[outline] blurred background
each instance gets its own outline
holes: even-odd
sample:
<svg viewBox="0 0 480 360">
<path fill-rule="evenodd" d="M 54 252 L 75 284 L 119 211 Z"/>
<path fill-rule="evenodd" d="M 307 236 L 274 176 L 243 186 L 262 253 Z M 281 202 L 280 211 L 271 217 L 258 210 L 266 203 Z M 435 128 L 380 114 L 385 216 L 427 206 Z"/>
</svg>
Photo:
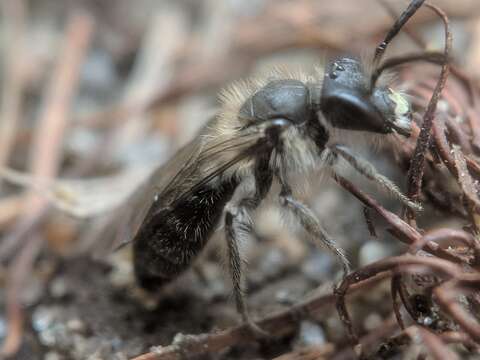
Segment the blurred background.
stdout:
<svg viewBox="0 0 480 360">
<path fill-rule="evenodd" d="M 370 53 L 393 22 L 389 11 L 398 14 L 406 7 L 406 1 L 380 1 L 276 0 L 81 0 L 2 0 L 0 10 L 0 292 L 0 339 L 4 356 L 21 359 L 126 359 L 147 351 L 153 345 L 168 345 L 177 333 L 200 333 L 235 325 L 238 320 L 230 293 L 229 279 L 225 277 L 218 256 L 221 239 L 214 239 L 199 264 L 207 281 L 191 271 L 167 288 L 159 300 L 141 294 L 132 282 L 129 257 L 98 250 L 110 248 L 101 228 L 116 226 L 104 219 L 134 190 L 149 171 L 172 156 L 218 110 L 218 92 L 232 81 L 261 73 L 274 66 L 283 65 L 310 70 L 336 55 Z M 319 287 L 329 291 L 339 268 L 328 252 L 313 250 L 296 228 L 279 228 L 280 218 L 272 200 L 260 209 L 256 222 L 256 239 L 244 245 L 249 264 L 249 302 L 256 317 L 294 304 Z M 362 205 L 331 181 L 313 182 L 304 195 L 330 233 L 346 250 L 355 268 L 400 252 L 403 247 L 381 232 L 377 239 L 371 236 L 363 219 Z M 345 343 L 345 334 L 334 310 L 302 323 L 296 331 L 274 346 L 248 345 L 213 354 L 211 358 L 234 359 L 272 358 L 304 346 Z M 455 63 L 475 82 L 480 74 L 480 3 L 476 0 L 431 0 L 449 15 L 453 31 Z M 389 310 L 387 289 L 381 288 L 370 297 L 353 309 L 364 332 L 378 327 Z M 409 29 L 420 35 L 431 50 L 443 48 L 443 27 L 431 11 L 423 9 L 409 23 Z M 404 187 L 406 173 L 394 162 L 392 152 L 374 152 L 359 148 L 382 172 Z M 409 37 L 402 33 L 387 51 L 389 57 L 419 48 Z M 460 224 L 454 216 L 424 216 L 424 224 Z M 390 209 L 399 209 L 398 203 L 376 192 L 376 199 Z M 344 174 L 368 191 L 374 189 L 346 169 Z M 427 70 L 438 75 L 438 69 L 431 66 Z"/>
</svg>

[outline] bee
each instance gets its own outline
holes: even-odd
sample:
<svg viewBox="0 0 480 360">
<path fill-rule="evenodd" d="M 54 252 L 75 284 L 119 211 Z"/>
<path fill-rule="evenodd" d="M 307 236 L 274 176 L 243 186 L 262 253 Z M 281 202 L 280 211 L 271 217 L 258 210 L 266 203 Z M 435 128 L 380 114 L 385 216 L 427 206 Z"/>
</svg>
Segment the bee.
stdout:
<svg viewBox="0 0 480 360">
<path fill-rule="evenodd" d="M 153 291 L 175 278 L 190 267 L 219 224 L 223 223 L 228 252 L 227 262 L 237 309 L 243 320 L 255 334 L 264 334 L 250 318 L 246 303 L 243 261 L 239 246 L 239 239 L 252 233 L 252 214 L 271 190 L 273 182 L 278 182 L 280 189 L 278 194 L 279 206 L 295 218 L 317 245 L 326 246 L 342 264 L 344 274 L 349 273 L 349 263 L 343 251 L 326 232 L 312 210 L 294 196 L 293 177 L 306 175 L 316 169 L 332 169 L 340 159 L 344 159 L 356 170 L 410 208 L 418 210 L 421 206 L 406 197 L 392 181 L 378 173 L 372 165 L 352 151 L 342 140 L 349 134 L 366 133 L 379 137 L 397 133 L 408 138 L 412 124 L 412 111 L 405 95 L 391 88 L 381 72 L 386 69 L 381 60 L 388 45 L 410 17 L 419 9 L 423 1 L 413 0 L 396 21 L 384 40 L 377 48 L 372 63 L 368 66 L 353 57 L 338 58 L 328 63 L 324 72 L 309 77 L 283 74 L 279 72 L 265 78 L 235 84 L 222 92 L 221 112 L 207 124 L 192 141 L 185 146 L 166 164 L 155 171 L 132 198 L 130 216 L 122 220 L 122 228 L 127 230 L 132 243 L 135 276 L 140 286 Z"/>
</svg>

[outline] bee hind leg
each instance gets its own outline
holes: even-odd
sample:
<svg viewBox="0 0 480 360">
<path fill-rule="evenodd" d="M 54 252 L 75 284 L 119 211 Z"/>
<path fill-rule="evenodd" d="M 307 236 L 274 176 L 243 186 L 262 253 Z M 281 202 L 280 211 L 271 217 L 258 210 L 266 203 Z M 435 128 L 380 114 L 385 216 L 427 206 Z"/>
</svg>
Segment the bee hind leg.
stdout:
<svg viewBox="0 0 480 360">
<path fill-rule="evenodd" d="M 257 157 L 254 176 L 246 179 L 240 184 L 232 199 L 225 209 L 225 235 L 227 243 L 227 262 L 233 286 L 233 294 L 235 299 L 237 310 L 241 316 L 243 321 L 254 336 L 258 339 L 269 337 L 269 334 L 254 323 L 249 314 L 246 301 L 245 290 L 244 265 L 239 248 L 238 243 L 242 236 L 251 236 L 252 230 L 251 212 L 257 208 L 268 192 L 272 182 L 272 175 L 268 168 L 268 162 L 269 156 Z"/>
<path fill-rule="evenodd" d="M 243 321 L 256 338 L 264 338 L 269 336 L 269 334 L 258 326 L 251 318 L 248 311 L 246 300 L 244 281 L 243 275 L 244 273 L 244 262 L 241 257 L 238 245 L 238 241 L 239 231 L 247 231 L 250 227 L 248 220 L 246 222 L 242 209 L 235 209 L 239 211 L 228 210 L 225 216 L 225 229 L 228 248 L 228 266 L 232 280 L 233 292 L 238 313 L 241 315 Z"/>
</svg>

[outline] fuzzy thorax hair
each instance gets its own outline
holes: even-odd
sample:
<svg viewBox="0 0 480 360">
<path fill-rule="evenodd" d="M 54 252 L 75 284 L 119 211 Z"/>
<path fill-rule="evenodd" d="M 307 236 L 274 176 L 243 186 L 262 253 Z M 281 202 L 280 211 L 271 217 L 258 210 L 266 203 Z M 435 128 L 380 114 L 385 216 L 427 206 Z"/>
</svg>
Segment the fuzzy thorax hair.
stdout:
<svg viewBox="0 0 480 360">
<path fill-rule="evenodd" d="M 219 123 L 223 126 L 233 125 L 233 127 L 238 126 L 238 115 L 241 108 L 246 101 L 258 91 L 272 81 L 277 80 L 283 80 L 288 79 L 300 81 L 305 84 L 309 83 L 321 87 L 322 80 L 324 75 L 323 67 L 316 67 L 311 73 L 307 73 L 299 69 L 294 69 L 284 66 L 280 66 L 274 68 L 269 72 L 243 80 L 236 81 L 221 91 L 219 95 L 219 99 L 221 103 L 221 110 L 219 116 Z"/>
</svg>

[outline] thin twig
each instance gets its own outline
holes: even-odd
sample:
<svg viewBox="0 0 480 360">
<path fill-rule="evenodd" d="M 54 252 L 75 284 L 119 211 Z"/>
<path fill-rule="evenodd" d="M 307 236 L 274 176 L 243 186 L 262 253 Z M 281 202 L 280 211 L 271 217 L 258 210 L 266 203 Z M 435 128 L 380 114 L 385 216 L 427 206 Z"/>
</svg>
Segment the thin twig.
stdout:
<svg viewBox="0 0 480 360">
<path fill-rule="evenodd" d="M 438 101 L 447 79 L 449 70 L 449 63 L 446 59 L 442 66 L 440 77 L 430 100 L 423 118 L 422 128 L 419 136 L 411 162 L 407 177 L 408 191 L 408 196 L 414 201 L 418 201 L 425 163 L 425 156 L 428 150 L 430 141 L 432 124 L 434 119 Z M 436 12 L 441 18 L 444 23 L 445 29 L 445 41 L 444 55 L 447 60 L 451 52 L 452 42 L 452 37 L 449 26 L 449 21 L 445 13 L 437 7 L 430 4 L 425 4 L 430 8 Z M 414 219 L 413 213 L 409 211 L 409 218 Z"/>
<path fill-rule="evenodd" d="M 394 316 L 390 315 L 379 327 L 363 336 L 359 340 L 361 354 L 368 354 L 368 352 L 373 350 L 380 345 L 380 343 L 384 341 L 394 334 L 398 330 L 398 326 Z M 335 355 L 332 360 L 344 360 L 359 359 L 358 352 L 356 353 L 353 348 L 349 347 L 340 352 Z"/>
<path fill-rule="evenodd" d="M 462 271 L 460 267 L 451 263 L 450 261 L 434 258 L 420 257 L 407 255 L 388 258 L 375 262 L 349 274 L 335 290 L 337 301 L 337 307 L 340 317 L 346 328 L 352 344 L 358 344 L 358 336 L 354 330 L 350 315 L 346 308 L 345 295 L 351 285 L 365 280 L 384 272 L 393 270 L 400 271 L 412 266 L 424 266 L 433 270 L 437 273 L 452 278 L 458 278 Z"/>
<path fill-rule="evenodd" d="M 377 237 L 377 233 L 375 227 L 375 226 L 371 217 L 370 209 L 367 207 L 363 207 L 363 212 L 364 216 L 367 226 L 369 232 L 371 236 L 376 238 Z"/>
<path fill-rule="evenodd" d="M 19 299 L 24 288 L 25 284 L 25 279 L 29 276 L 34 260 L 40 249 L 41 242 L 40 241 L 41 238 L 39 234 L 33 236 L 34 241 L 30 241 L 20 254 L 16 257 L 15 261 L 9 269 L 7 281 L 6 308 L 9 330 L 0 350 L 0 357 L 4 356 L 9 357 L 15 354 L 18 350 L 22 342 L 24 318 L 23 309 Z"/>
<path fill-rule="evenodd" d="M 480 324 L 476 323 L 471 315 L 466 312 L 459 303 L 455 300 L 458 295 L 458 291 L 463 287 L 459 284 L 458 279 L 454 279 L 434 289 L 434 295 L 436 296 L 438 303 L 459 325 L 472 339 L 478 343 L 480 343 Z M 479 283 L 477 280 L 476 289 L 478 289 Z"/>
<path fill-rule="evenodd" d="M 90 39 L 93 28 L 92 20 L 86 13 L 74 13 L 68 23 L 62 50 L 48 86 L 42 107 L 43 111 L 40 115 L 37 128 L 30 153 L 30 171 L 33 177 L 47 180 L 55 178 L 59 170 L 64 136 L 68 121 L 69 113 L 80 70 Z M 46 208 L 48 202 L 34 191 L 30 191 L 24 207 L 29 210 L 25 217 L 35 217 Z M 14 249 L 19 247 L 24 240 L 18 238 L 14 231 L 0 244 L 0 254 L 1 258 L 10 257 Z"/>
<path fill-rule="evenodd" d="M 177 342 L 171 345 L 164 347 L 159 347 L 148 353 L 136 357 L 131 360 L 179 360 L 207 353 L 212 353 L 220 351 L 231 346 L 256 341 L 254 335 L 252 335 L 245 324 L 216 333 L 196 335 L 187 335 L 179 337 Z M 256 322 L 258 326 L 267 331 L 271 336 L 278 337 L 286 335 L 292 332 L 296 329 L 298 322 L 305 317 L 313 316 L 327 306 L 332 306 L 335 302 L 335 296 L 331 294 L 314 297 L 314 298 L 303 302 L 288 309 L 266 317 Z M 381 276 L 370 279 L 372 281 L 362 282 L 357 284 L 349 289 L 349 294 L 365 289 L 369 288 L 385 278 Z"/>
<path fill-rule="evenodd" d="M 335 346 L 331 343 L 326 343 L 328 344 L 321 345 L 304 347 L 282 355 L 273 359 L 274 360 L 318 360 L 330 358 L 335 350 Z"/>
<path fill-rule="evenodd" d="M 3 87 L 1 103 L 0 120 L 0 168 L 7 164 L 14 142 L 16 129 L 20 119 L 22 96 L 24 85 L 24 73 L 23 65 L 25 46 L 24 37 L 25 39 L 26 7 L 23 0 L 15 1 L 2 1 L 2 6 L 5 40 L 5 48 L 3 52 L 5 55 L 3 70 Z"/>
<path fill-rule="evenodd" d="M 405 329 L 405 325 L 401 315 L 400 304 L 398 300 L 398 294 L 400 293 L 400 289 L 402 281 L 402 275 L 397 273 L 392 276 L 391 281 L 391 294 L 394 313 L 398 324 L 402 330 Z"/>
<path fill-rule="evenodd" d="M 409 245 L 420 242 L 422 238 L 421 234 L 415 229 L 401 219 L 397 215 L 392 213 L 381 206 L 374 199 L 363 192 L 350 182 L 344 178 L 336 174 L 335 179 L 338 183 L 361 201 L 367 206 L 373 209 L 387 221 L 392 228 L 390 232 L 394 234 L 397 238 L 399 240 Z M 464 263 L 464 260 L 443 249 L 437 244 L 434 242 L 430 241 L 425 243 L 425 245 L 422 249 L 443 259 L 452 261 L 456 263 Z"/>
<path fill-rule="evenodd" d="M 412 338 L 413 342 L 422 342 L 425 347 L 429 349 L 428 354 L 432 356 L 433 359 L 440 360 L 455 360 L 459 359 L 457 355 L 451 350 L 448 347 L 442 340 L 439 336 L 431 332 L 424 328 L 417 326 L 412 326 L 404 331 Z"/>
<path fill-rule="evenodd" d="M 31 151 L 31 167 L 33 175 L 50 180 L 55 177 L 60 166 L 62 142 L 70 108 L 80 69 L 93 29 L 92 19 L 84 13 L 74 13 L 68 23 L 61 56 L 52 77 L 44 102 L 44 111 L 41 115 Z M 23 326 L 22 316 L 17 315 L 20 310 L 19 297 L 34 260 L 41 248 L 41 236 L 22 237 L 25 222 L 34 224 L 48 206 L 48 203 L 34 192 L 30 192 L 26 201 L 27 212 L 17 228 L 17 236 L 14 232 L 2 245 L 0 252 L 3 257 L 10 250 L 18 246 L 22 247 L 19 253 L 13 260 L 8 268 L 10 282 L 7 291 L 7 311 L 10 329 L 16 329 L 16 332 L 9 332 L 2 349 L 4 353 L 14 354 L 21 342 L 11 340 L 20 337 Z M 17 270 L 21 267 L 22 271 Z"/>
</svg>

